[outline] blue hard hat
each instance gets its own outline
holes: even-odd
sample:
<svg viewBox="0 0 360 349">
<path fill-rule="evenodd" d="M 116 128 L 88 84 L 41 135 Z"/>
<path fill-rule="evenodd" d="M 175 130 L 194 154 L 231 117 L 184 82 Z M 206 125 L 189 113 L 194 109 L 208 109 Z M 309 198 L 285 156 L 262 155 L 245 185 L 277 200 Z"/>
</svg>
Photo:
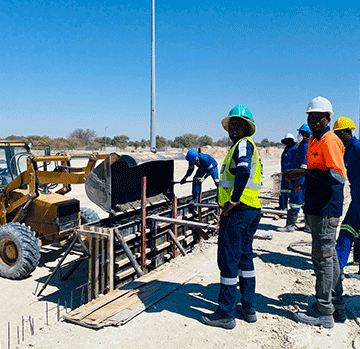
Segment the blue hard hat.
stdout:
<svg viewBox="0 0 360 349">
<path fill-rule="evenodd" d="M 193 149 L 192 149 L 188 151 L 186 155 L 186 160 L 190 162 L 195 160 L 197 159 L 199 155 L 197 151 Z"/>
<path fill-rule="evenodd" d="M 313 133 L 312 132 L 309 127 L 308 124 L 304 124 L 298 129 L 296 130 L 300 131 L 307 132 L 309 133 Z"/>
<path fill-rule="evenodd" d="M 254 134 L 256 130 L 255 123 L 251 111 L 246 107 L 242 105 L 236 105 L 235 107 L 231 109 L 227 117 L 226 117 L 221 121 L 223 128 L 227 131 L 228 131 L 229 123 L 231 117 L 239 117 L 243 119 L 248 123 L 250 127 L 249 132 L 250 130 L 250 136 Z"/>
</svg>

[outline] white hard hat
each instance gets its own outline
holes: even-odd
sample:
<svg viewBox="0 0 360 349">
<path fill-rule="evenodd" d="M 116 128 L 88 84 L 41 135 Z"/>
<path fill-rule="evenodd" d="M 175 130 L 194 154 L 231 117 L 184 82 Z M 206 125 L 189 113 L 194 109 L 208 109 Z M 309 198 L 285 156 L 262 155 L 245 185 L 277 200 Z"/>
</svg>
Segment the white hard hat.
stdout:
<svg viewBox="0 0 360 349">
<path fill-rule="evenodd" d="M 295 143 L 295 138 L 293 134 L 289 133 L 287 133 L 281 141 L 282 141 L 286 139 L 292 139 Z"/>
<path fill-rule="evenodd" d="M 332 117 L 333 113 L 334 115 L 332 105 L 330 101 L 323 97 L 319 96 L 313 99 L 312 99 L 308 105 L 306 112 L 307 114 L 311 112 L 328 112 Z"/>
</svg>

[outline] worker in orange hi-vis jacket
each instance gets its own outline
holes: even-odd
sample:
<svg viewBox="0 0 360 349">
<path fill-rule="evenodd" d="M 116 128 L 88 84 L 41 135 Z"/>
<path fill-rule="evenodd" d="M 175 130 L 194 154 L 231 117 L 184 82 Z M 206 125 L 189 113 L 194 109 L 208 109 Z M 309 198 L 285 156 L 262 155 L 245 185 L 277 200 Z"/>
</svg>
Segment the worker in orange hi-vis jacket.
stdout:
<svg viewBox="0 0 360 349">
<path fill-rule="evenodd" d="M 286 172 L 286 180 L 291 181 L 305 176 L 306 185 L 304 207 L 304 213 L 308 215 L 310 228 L 312 236 L 312 258 L 316 279 L 316 302 L 307 313 L 299 312 L 294 314 L 295 321 L 303 323 L 331 328 L 335 325 L 333 321 L 344 322 L 346 318 L 344 303 L 342 296 L 343 292 L 339 264 L 335 248 L 336 240 L 336 233 L 342 213 L 344 196 L 343 191 L 346 175 L 346 171 L 343 158 L 344 154 L 344 146 L 341 140 L 329 129 L 330 118 L 333 113 L 332 106 L 329 100 L 320 96 L 315 98 L 310 102 L 306 111 L 308 115 L 308 124 L 313 134 L 309 141 L 307 160 L 307 169 L 291 169 Z"/>
</svg>

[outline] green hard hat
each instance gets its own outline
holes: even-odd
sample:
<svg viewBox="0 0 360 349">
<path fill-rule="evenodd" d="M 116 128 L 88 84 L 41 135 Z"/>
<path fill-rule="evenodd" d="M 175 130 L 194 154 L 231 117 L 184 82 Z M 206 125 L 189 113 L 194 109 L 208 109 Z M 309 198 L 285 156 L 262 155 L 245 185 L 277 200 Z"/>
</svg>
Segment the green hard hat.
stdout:
<svg viewBox="0 0 360 349">
<path fill-rule="evenodd" d="M 255 121 L 254 120 L 251 112 L 249 109 L 242 105 L 236 105 L 235 107 L 231 109 L 227 117 L 226 117 L 221 121 L 223 128 L 227 131 L 229 130 L 228 129 L 230 118 L 235 117 L 239 117 L 245 120 L 249 124 L 250 128 L 250 136 L 254 134 L 256 131 Z"/>
</svg>

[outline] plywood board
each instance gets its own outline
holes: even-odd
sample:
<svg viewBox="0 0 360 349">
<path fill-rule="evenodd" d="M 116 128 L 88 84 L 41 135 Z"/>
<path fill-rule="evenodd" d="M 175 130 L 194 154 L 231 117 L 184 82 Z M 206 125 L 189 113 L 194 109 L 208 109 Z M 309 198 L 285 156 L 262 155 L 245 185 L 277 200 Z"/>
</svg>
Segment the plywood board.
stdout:
<svg viewBox="0 0 360 349">
<path fill-rule="evenodd" d="M 64 319 L 91 328 L 98 329 L 105 326 L 116 325 L 123 325 L 142 312 L 174 291 L 193 278 L 197 272 L 180 268 L 167 266 L 163 265 L 155 270 L 137 279 L 131 283 L 119 289 L 117 289 L 70 312 L 64 315 Z"/>
</svg>

